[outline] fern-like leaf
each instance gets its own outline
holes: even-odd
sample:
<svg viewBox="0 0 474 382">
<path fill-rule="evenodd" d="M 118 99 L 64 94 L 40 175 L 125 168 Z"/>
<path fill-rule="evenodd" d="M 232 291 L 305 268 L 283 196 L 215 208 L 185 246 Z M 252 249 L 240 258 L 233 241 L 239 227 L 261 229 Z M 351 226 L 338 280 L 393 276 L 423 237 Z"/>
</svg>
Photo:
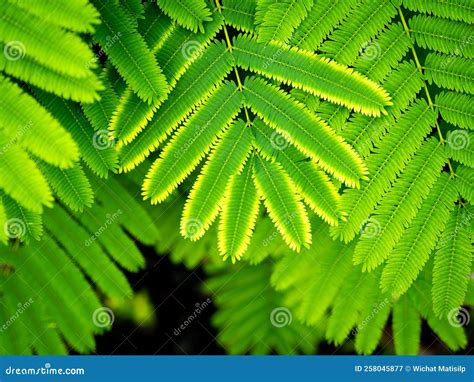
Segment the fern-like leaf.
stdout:
<svg viewBox="0 0 474 382">
<path fill-rule="evenodd" d="M 300 251 L 301 247 L 306 247 L 311 243 L 310 224 L 304 207 L 300 200 L 293 182 L 283 170 L 279 164 L 270 162 L 256 156 L 254 172 L 254 181 L 258 192 L 273 222 L 287 244 L 293 250 Z"/>
<path fill-rule="evenodd" d="M 17 142 L 34 154 L 51 164 L 65 168 L 70 166 L 79 158 L 79 152 L 76 144 L 73 140 L 71 136 L 48 111 L 41 107 L 39 103 L 31 96 L 21 91 L 19 87 L 0 75 L 0 93 L 5 97 L 2 97 L 3 106 L 5 111 L 0 114 L 0 118 L 1 124 L 5 127 L 4 131 L 9 137 L 11 141 L 4 141 L 3 151 L 8 150 L 9 146 Z"/>
<path fill-rule="evenodd" d="M 327 175 L 322 171 L 318 167 L 314 162 L 306 160 L 307 158 L 294 148 L 273 130 L 264 124 L 260 119 L 256 119 L 253 124 L 254 129 L 258 132 L 256 135 L 256 142 L 257 146 L 263 155 L 276 160 L 281 164 L 283 169 L 289 174 L 294 182 L 298 192 L 314 212 L 331 225 L 337 225 L 338 217 L 336 206 L 339 198 L 339 195 L 335 186 Z"/>
<path fill-rule="evenodd" d="M 448 156 L 453 159 L 469 167 L 474 168 L 474 133 L 463 130 L 452 130 L 447 133 L 446 138 L 447 143 L 445 147 Z"/>
<path fill-rule="evenodd" d="M 472 212 L 467 208 L 455 208 L 451 214 L 444 231 L 438 243 L 434 259 L 435 259 L 433 273 L 433 289 L 432 287 L 434 313 L 441 318 L 450 314 L 458 307 L 463 304 L 468 285 L 473 253 L 471 244 L 470 233 L 470 224 L 473 217 Z"/>
<path fill-rule="evenodd" d="M 183 236 L 192 240 L 196 240 L 200 238 L 212 223 L 219 212 L 228 182 L 231 176 L 240 173 L 251 150 L 253 138 L 245 124 L 242 120 L 238 120 L 227 129 L 219 140 L 193 186 L 183 210 L 181 222 L 181 232 Z"/>
<path fill-rule="evenodd" d="M 190 66 L 186 73 L 178 82 L 166 101 L 162 105 L 148 125 L 131 143 L 123 147 L 121 153 L 121 163 L 124 171 L 131 170 L 144 160 L 177 126 L 194 108 L 204 102 L 216 87 L 224 78 L 231 69 L 231 62 L 232 58 L 226 50 L 224 44 L 219 43 L 211 45 L 195 63 L 195 65 Z"/>
<path fill-rule="evenodd" d="M 166 14 L 178 22 L 182 26 L 194 32 L 200 31 L 203 32 L 203 21 L 210 21 L 211 12 L 204 0 L 157 0 L 159 6 Z"/>
<path fill-rule="evenodd" d="M 80 165 L 78 164 L 69 169 L 61 169 L 50 165 L 44 162 L 40 162 L 39 167 L 58 198 L 74 211 L 82 211 L 86 207 L 91 207 L 93 200 L 93 193 L 89 182 Z"/>
<path fill-rule="evenodd" d="M 357 4 L 359 0 L 345 0 L 347 1 L 329 2 L 315 1 L 312 8 L 309 10 L 308 15 L 295 30 L 290 40 L 291 44 L 310 51 L 315 51 L 326 37 L 335 27 L 338 23 L 344 19 L 352 8 Z"/>
<path fill-rule="evenodd" d="M 404 295 L 396 302 L 393 308 L 393 330 L 395 349 L 397 355 L 417 355 L 419 352 L 421 328 L 421 319 L 416 309 L 414 309 L 408 296 Z"/>
<path fill-rule="evenodd" d="M 457 198 L 457 193 L 453 182 L 447 174 L 442 174 L 421 206 L 420 210 L 410 226 L 404 233 L 402 237 L 396 246 L 388 261 L 381 278 L 381 286 L 384 291 L 389 292 L 396 296 L 404 293 L 416 278 L 428 259 L 431 251 L 436 245 L 436 243 L 443 229 L 449 218 L 450 212 L 454 207 L 454 202 Z"/>
<path fill-rule="evenodd" d="M 96 25 L 100 23 L 98 11 L 86 0 L 47 0 L 39 2 L 32 2 L 28 0 L 7 0 L 20 7 L 25 11 L 33 14 L 38 17 L 63 28 L 78 32 L 93 32 Z"/>
<path fill-rule="evenodd" d="M 252 232 L 255 226 L 259 210 L 259 200 L 257 192 L 253 183 L 253 173 L 254 159 L 252 156 L 247 162 L 241 174 L 233 175 L 228 183 L 226 190 L 227 195 L 222 205 L 222 210 L 219 223 L 218 241 L 219 253 L 225 258 L 231 258 L 232 262 L 239 260 L 246 251 L 250 243 Z"/>
<path fill-rule="evenodd" d="M 419 15 L 410 19 L 409 24 L 412 33 L 416 42 L 419 46 L 437 51 L 441 53 L 461 55 L 467 58 L 474 58 L 474 47 L 469 41 L 472 31 L 471 26 L 465 23 L 434 17 Z"/>
<path fill-rule="evenodd" d="M 444 120 L 457 126 L 463 128 L 474 130 L 474 100 L 472 96 L 462 94 L 455 92 L 448 92 L 444 91 L 437 95 L 435 102 Z"/>
<path fill-rule="evenodd" d="M 429 14 L 454 20 L 464 21 L 471 24 L 474 20 L 474 7 L 470 0 L 453 0 L 449 1 L 441 0 L 403 0 L 403 5 L 409 9 L 414 11 L 418 11 Z"/>
<path fill-rule="evenodd" d="M 433 83 L 440 87 L 452 90 L 474 94 L 474 67 L 472 60 L 460 57 L 443 55 L 434 53 L 431 53 L 427 55 L 425 63 L 425 77 L 429 83 Z"/>
<path fill-rule="evenodd" d="M 242 101 L 241 94 L 233 83 L 229 82 L 217 89 L 209 98 L 203 107 L 190 117 L 183 127 L 174 135 L 162 152 L 160 158 L 155 162 L 147 175 L 143 188 L 145 198 L 150 198 L 153 204 L 161 202 L 184 180 L 199 163 L 209 150 L 216 137 L 232 120 L 237 114 L 241 107 Z"/>
<path fill-rule="evenodd" d="M 132 26 L 130 20 L 124 10 L 122 10 L 116 1 L 108 2 L 105 0 L 93 0 L 100 11 L 102 24 L 98 26 L 94 35 L 104 51 L 119 72 L 140 98 L 149 103 L 156 101 L 165 94 L 165 90 L 167 86 L 166 79 L 152 54 L 146 45 L 144 40 Z M 120 32 L 125 30 L 130 31 L 126 33 Z"/>
<path fill-rule="evenodd" d="M 383 112 L 383 108 L 391 104 L 389 95 L 379 86 L 353 70 L 328 59 L 317 56 L 295 48 L 290 48 L 274 43 L 263 44 L 250 37 L 240 36 L 234 39 L 234 53 L 238 65 L 273 79 L 286 83 L 333 102 L 370 115 L 379 115 Z"/>
<path fill-rule="evenodd" d="M 291 36 L 293 31 L 307 15 L 309 10 L 313 5 L 313 0 L 293 0 L 295 1 L 285 0 L 276 2 L 271 0 L 258 0 L 255 16 L 255 22 L 257 26 L 258 38 L 259 42 L 265 42 L 276 41 L 287 42 Z"/>
<path fill-rule="evenodd" d="M 17 201 L 23 206 L 31 211 L 41 213 L 44 206 L 51 207 L 53 199 L 51 191 L 46 180 L 34 162 L 18 145 L 13 143 L 0 131 L 0 147 L 6 148 L 0 156 L 0 187 L 10 196 Z M 26 172 L 29 176 L 23 176 Z"/>
<path fill-rule="evenodd" d="M 402 116 L 386 135 L 380 145 L 368 159 L 367 164 L 369 171 L 370 179 L 362 184 L 360 190 L 352 189 L 345 190 L 340 201 L 341 210 L 347 215 L 346 219 L 333 229 L 333 233 L 346 241 L 352 240 L 356 233 L 364 229 L 364 223 L 383 194 L 390 188 L 391 184 L 400 170 L 400 166 L 407 162 L 421 145 L 423 139 L 430 131 L 436 120 L 436 113 L 423 101 L 416 101 Z"/>
<path fill-rule="evenodd" d="M 249 107 L 254 111 L 270 126 L 277 130 L 303 153 L 318 162 L 321 167 L 332 174 L 338 179 L 351 186 L 358 186 L 359 178 L 365 175 L 366 170 L 360 159 L 350 147 L 328 127 L 326 123 L 307 111 L 302 104 L 294 100 L 278 88 L 265 82 L 257 77 L 252 77 L 245 80 L 245 99 Z M 340 160 L 342 155 L 345 160 Z"/>
<path fill-rule="evenodd" d="M 363 269 L 369 271 L 381 264 L 389 256 L 391 251 L 402 235 L 405 228 L 415 216 L 422 201 L 428 194 L 446 161 L 446 157 L 443 148 L 436 139 L 432 138 L 429 142 L 425 143 L 420 150 L 408 164 L 394 186 L 385 196 L 380 204 L 375 210 L 372 220 L 375 229 L 373 234 L 363 234 L 355 249 L 354 260 L 355 264 L 363 264 Z"/>
</svg>

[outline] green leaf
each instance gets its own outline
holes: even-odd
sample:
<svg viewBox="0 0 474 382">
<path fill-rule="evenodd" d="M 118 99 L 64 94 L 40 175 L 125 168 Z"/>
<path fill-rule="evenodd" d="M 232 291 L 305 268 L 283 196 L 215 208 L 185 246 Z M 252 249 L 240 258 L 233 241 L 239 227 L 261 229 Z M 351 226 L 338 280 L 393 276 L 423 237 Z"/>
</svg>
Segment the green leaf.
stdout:
<svg viewBox="0 0 474 382">
<path fill-rule="evenodd" d="M 82 211 L 86 207 L 90 207 L 93 202 L 93 192 L 87 178 L 79 164 L 69 169 L 62 169 L 55 167 L 43 162 L 39 162 L 38 164 L 45 177 L 59 199 L 74 211 Z"/>
<path fill-rule="evenodd" d="M 452 0 L 448 2 L 444 0 L 403 0 L 403 5 L 411 10 L 435 15 L 435 16 L 447 18 L 454 20 L 464 21 L 469 23 L 474 21 L 474 8 L 470 0 Z"/>
<path fill-rule="evenodd" d="M 405 168 L 402 175 L 398 178 L 394 185 L 376 208 L 370 222 L 373 227 L 365 227 L 360 239 L 356 246 L 354 254 L 354 263 L 363 265 L 364 270 L 371 270 L 380 265 L 390 255 L 391 251 L 403 234 L 405 229 L 416 215 L 423 200 L 429 193 L 447 159 L 444 153 L 443 148 L 435 138 L 430 138 L 415 155 Z M 364 231 L 368 228 L 373 228 L 373 231 Z"/>
<path fill-rule="evenodd" d="M 286 47 L 276 43 L 263 44 L 250 37 L 240 36 L 235 38 L 233 43 L 234 47 L 233 51 L 238 65 L 275 80 L 290 84 L 295 87 L 328 100 L 337 104 L 346 106 L 356 111 L 371 115 L 379 115 L 384 112 L 384 107 L 391 104 L 389 94 L 376 84 L 365 77 L 349 68 L 323 57 L 317 56 L 308 52 L 293 48 Z"/>
<path fill-rule="evenodd" d="M 124 171 L 129 171 L 140 163 L 167 137 L 191 111 L 206 100 L 218 84 L 222 82 L 231 69 L 231 57 L 223 43 L 212 44 L 194 64 L 190 66 L 186 73 L 178 82 L 173 90 L 145 129 L 129 144 L 123 147 L 121 151 L 121 164 Z"/>
<path fill-rule="evenodd" d="M 256 157 L 254 169 L 254 182 L 259 195 L 262 200 L 273 222 L 287 244 L 292 249 L 299 252 L 302 247 L 308 247 L 311 243 L 310 224 L 304 207 L 296 190 L 295 186 L 289 177 L 279 164 L 270 162 Z"/>
<path fill-rule="evenodd" d="M 219 252 L 224 259 L 231 258 L 232 262 L 240 259 L 246 251 L 249 245 L 256 222 L 259 210 L 259 198 L 252 179 L 253 173 L 254 159 L 252 156 L 247 162 L 241 174 L 236 174 L 231 177 L 229 181 L 225 192 L 227 196 L 222 204 L 222 209 L 219 222 L 218 241 Z"/>
<path fill-rule="evenodd" d="M 165 77 L 157 63 L 153 55 L 146 45 L 144 40 L 132 26 L 129 18 L 116 1 L 98 0 L 93 0 L 100 11 L 102 23 L 97 27 L 94 37 L 98 41 L 102 48 L 102 54 L 106 53 L 110 60 L 127 83 L 137 94 L 141 99 L 150 104 L 164 95 L 167 87 L 167 82 Z"/>
<path fill-rule="evenodd" d="M 231 176 L 238 174 L 241 172 L 249 154 L 252 146 L 252 136 L 245 124 L 242 120 L 238 120 L 227 129 L 220 137 L 192 188 L 184 207 L 181 222 L 181 234 L 186 238 L 193 240 L 199 240 L 212 223 L 218 214 L 220 210 L 222 202 L 225 198 L 226 187 Z"/>
<path fill-rule="evenodd" d="M 414 37 L 416 43 L 423 48 L 428 48 L 442 53 L 459 55 L 468 58 L 474 58 L 474 47 L 470 42 L 472 31 L 471 26 L 465 23 L 429 16 L 421 15 L 417 15 L 409 20 L 409 25 L 411 33 Z"/>
<path fill-rule="evenodd" d="M 204 32 L 203 22 L 210 20 L 211 13 L 204 0 L 157 0 L 158 4 L 163 11 L 182 26 L 194 32 L 200 31 Z"/>
<path fill-rule="evenodd" d="M 453 182 L 447 174 L 443 173 L 437 181 L 429 194 L 422 204 L 420 210 L 395 247 L 384 269 L 381 280 L 381 286 L 384 291 L 392 293 L 395 296 L 403 294 L 409 287 L 416 278 L 428 259 L 431 252 L 435 246 L 450 216 L 450 212 L 454 207 L 454 202 L 457 198 L 457 193 Z"/>
<path fill-rule="evenodd" d="M 459 127 L 467 129 L 474 130 L 474 100 L 472 96 L 453 92 L 448 92 L 444 91 L 436 96 L 436 100 L 435 102 L 444 120 Z"/>
<path fill-rule="evenodd" d="M 424 71 L 425 77 L 429 83 L 433 83 L 440 87 L 452 90 L 474 94 L 474 67 L 472 60 L 460 57 L 429 53 L 426 58 Z"/>
<path fill-rule="evenodd" d="M 147 175 L 143 187 L 145 200 L 149 198 L 153 204 L 161 202 L 189 175 L 209 151 L 218 134 L 228 126 L 241 108 L 242 97 L 234 83 L 228 82 L 217 89 L 200 109 L 187 120 L 185 124 L 171 139 L 162 152 L 159 159 L 155 161 Z"/>
<path fill-rule="evenodd" d="M 0 124 L 5 127 L 4 131 L 10 140 L 9 142 L 4 141 L 3 151 L 8 150 L 11 145 L 17 142 L 29 151 L 51 164 L 64 168 L 72 166 L 75 161 L 79 158 L 79 152 L 76 144 L 69 133 L 60 125 L 58 121 L 31 96 L 21 91 L 19 87 L 8 80 L 4 77 L 0 75 L 0 93 L 2 96 L 3 112 L 0 113 Z"/>
<path fill-rule="evenodd" d="M 0 187 L 11 197 L 17 201 L 24 207 L 34 212 L 41 213 L 43 210 L 43 206 L 52 207 L 53 196 L 47 182 L 33 160 L 16 144 L 9 141 L 0 130 L 0 145 L 3 149 L 0 159 Z"/>
<path fill-rule="evenodd" d="M 403 295 L 395 304 L 393 308 L 393 333 L 396 355 L 418 355 L 420 347 L 421 323 L 421 319 L 416 309 L 414 309 L 408 297 Z"/>
<path fill-rule="evenodd" d="M 433 289 L 432 287 L 434 313 L 441 318 L 444 316 L 452 314 L 463 304 L 469 280 L 473 253 L 471 244 L 470 233 L 470 228 L 471 220 L 473 216 L 471 211 L 467 208 L 455 208 L 451 214 L 444 231 L 438 243 L 434 259 L 435 259 L 433 273 Z"/>
<path fill-rule="evenodd" d="M 358 186 L 359 180 L 366 172 L 365 167 L 360 159 L 350 146 L 334 133 L 325 122 L 306 110 L 303 105 L 293 99 L 278 88 L 265 82 L 257 77 L 249 77 L 245 83 L 244 93 L 247 105 L 265 121 L 268 125 L 272 127 L 304 154 L 312 158 L 324 169 L 349 186 Z"/>
</svg>

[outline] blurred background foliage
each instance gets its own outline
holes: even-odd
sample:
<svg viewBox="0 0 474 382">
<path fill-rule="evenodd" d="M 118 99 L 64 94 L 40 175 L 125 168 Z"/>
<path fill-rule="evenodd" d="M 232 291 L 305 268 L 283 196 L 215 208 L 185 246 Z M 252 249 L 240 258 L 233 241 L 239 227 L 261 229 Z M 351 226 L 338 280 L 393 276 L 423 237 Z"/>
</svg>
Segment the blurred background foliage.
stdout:
<svg viewBox="0 0 474 382">
<path fill-rule="evenodd" d="M 421 354 L 472 353 L 473 332 L 470 313 L 474 300 L 472 259 L 473 75 L 473 1 L 349 0 L 330 2 L 307 0 L 284 1 L 126 0 L 63 0 L 47 1 L 7 0 L 0 5 L 2 16 L 0 23 L 0 100 L 0 224 L 1 255 L 0 353 L 5 354 L 55 354 L 80 353 L 117 354 Z M 246 147 L 231 168 L 223 166 L 230 133 L 240 126 Z M 231 232 L 233 201 L 244 194 L 251 202 L 243 223 Z M 252 194 L 226 187 L 227 183 L 242 185 L 239 173 L 252 175 Z M 192 131 L 209 119 L 216 133 L 201 137 Z M 307 123 L 315 128 L 310 144 L 298 135 Z M 226 253 L 224 242 L 238 241 L 238 250 Z M 258 100 L 263 93 L 273 108 Z M 276 204 L 279 189 L 285 197 Z M 315 72 L 302 73 L 309 64 Z M 262 168 L 272 172 L 264 179 Z"/>
</svg>

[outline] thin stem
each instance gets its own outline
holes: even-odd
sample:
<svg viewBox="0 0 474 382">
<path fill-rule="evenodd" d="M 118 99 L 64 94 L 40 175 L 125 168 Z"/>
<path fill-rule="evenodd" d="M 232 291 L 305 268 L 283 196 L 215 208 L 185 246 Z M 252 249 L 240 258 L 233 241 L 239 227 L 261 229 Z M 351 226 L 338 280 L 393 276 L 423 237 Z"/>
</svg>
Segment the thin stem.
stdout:
<svg viewBox="0 0 474 382">
<path fill-rule="evenodd" d="M 424 76 L 423 69 L 417 54 L 413 42 L 410 47 L 415 61 L 416 66 L 419 72 Z M 401 21 L 406 34 L 411 40 L 410 31 L 407 23 L 402 11 L 399 6 L 398 10 Z M 429 107 L 433 110 L 435 110 L 434 105 L 425 80 L 423 80 L 423 85 Z M 439 125 L 436 119 L 435 124 L 440 139 L 440 143 L 443 145 L 445 144 L 445 140 L 443 136 Z M 454 176 L 455 174 L 450 161 L 448 160 L 448 165 L 450 172 L 451 176 Z"/>
<path fill-rule="evenodd" d="M 229 52 L 231 53 L 233 52 L 233 48 L 227 28 L 226 24 L 224 22 L 223 28 L 226 42 Z M 243 86 L 239 73 L 236 66 L 234 64 L 234 71 L 239 91 L 243 92 L 244 87 Z M 249 114 L 247 109 L 245 105 L 244 107 L 243 107 L 246 118 L 246 123 L 249 128 L 252 125 Z M 216 6 L 218 10 L 222 15 L 222 5 L 220 4 L 220 0 L 215 0 L 215 1 Z"/>
</svg>

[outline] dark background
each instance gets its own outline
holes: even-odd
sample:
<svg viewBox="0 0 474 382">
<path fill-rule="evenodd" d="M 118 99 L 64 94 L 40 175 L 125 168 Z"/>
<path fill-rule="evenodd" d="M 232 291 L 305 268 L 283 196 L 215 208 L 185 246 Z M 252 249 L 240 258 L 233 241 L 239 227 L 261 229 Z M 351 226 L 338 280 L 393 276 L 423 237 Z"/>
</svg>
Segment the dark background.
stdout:
<svg viewBox="0 0 474 382">
<path fill-rule="evenodd" d="M 157 255 L 152 248 L 141 247 L 142 253 L 146 256 L 147 264 L 145 269 L 137 273 L 126 273 L 127 278 L 135 291 L 147 290 L 157 318 L 155 326 L 141 326 L 130 320 L 124 319 L 117 315 L 112 330 L 96 338 L 97 346 L 96 353 L 103 355 L 207 355 L 219 355 L 226 354 L 216 339 L 217 331 L 211 324 L 211 317 L 215 310 L 214 306 L 204 309 L 192 323 L 177 336 L 173 332 L 189 315 L 194 309 L 195 303 L 205 301 L 208 296 L 204 295 L 201 290 L 205 275 L 202 269 L 188 270 L 184 266 L 171 263 L 167 255 Z M 428 349 L 424 354 L 454 354 L 441 342 L 424 323 L 422 330 L 421 349 Z M 314 349 L 316 354 L 355 354 L 353 349 L 349 342 L 343 346 L 335 347 L 325 343 Z M 394 354 L 393 344 L 388 335 L 381 340 L 383 354 Z M 465 349 L 455 354 L 472 354 L 474 350 L 472 346 L 473 331 L 471 324 L 467 329 L 469 333 L 470 345 Z M 391 327 L 390 321 L 386 329 Z M 376 350 L 373 354 L 381 354 Z"/>
</svg>

